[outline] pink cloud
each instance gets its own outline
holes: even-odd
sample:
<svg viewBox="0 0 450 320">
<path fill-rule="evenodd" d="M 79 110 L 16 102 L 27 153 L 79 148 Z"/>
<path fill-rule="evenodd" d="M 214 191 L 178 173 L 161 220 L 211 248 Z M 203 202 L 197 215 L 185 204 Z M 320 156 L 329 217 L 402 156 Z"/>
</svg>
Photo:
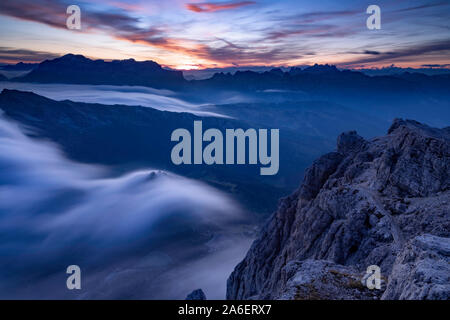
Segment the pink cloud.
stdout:
<svg viewBox="0 0 450 320">
<path fill-rule="evenodd" d="M 239 2 L 229 2 L 213 3 L 209 2 L 199 3 L 193 4 L 195 3 L 186 4 L 187 9 L 194 12 L 212 12 L 226 10 L 235 9 L 241 7 L 251 5 L 256 3 L 253 1 L 241 1 Z"/>
</svg>

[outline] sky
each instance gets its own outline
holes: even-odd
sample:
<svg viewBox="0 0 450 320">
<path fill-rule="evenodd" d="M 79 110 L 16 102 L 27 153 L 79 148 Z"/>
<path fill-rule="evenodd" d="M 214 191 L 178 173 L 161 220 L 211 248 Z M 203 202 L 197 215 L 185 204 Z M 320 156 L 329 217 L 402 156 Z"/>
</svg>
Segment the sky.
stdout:
<svg viewBox="0 0 450 320">
<path fill-rule="evenodd" d="M 81 54 L 91 58 L 108 60 L 117 59 L 153 60 L 164 66 L 179 69 L 197 69 L 239 66 L 286 66 L 320 64 L 328 63 L 347 68 L 368 68 L 388 66 L 393 64 L 399 67 L 422 67 L 426 66 L 445 67 L 450 66 L 450 1 L 396 0 L 319 0 L 248 0 L 213 1 L 203 0 L 109 0 L 88 1 L 74 0 L 1 0 L 0 5 L 0 63 L 37 62 L 57 57 L 68 53 Z M 381 30 L 369 30 L 366 25 L 368 5 L 377 4 L 381 10 Z M 78 5 L 81 10 L 81 30 L 69 30 L 66 25 L 68 5 Z"/>
</svg>

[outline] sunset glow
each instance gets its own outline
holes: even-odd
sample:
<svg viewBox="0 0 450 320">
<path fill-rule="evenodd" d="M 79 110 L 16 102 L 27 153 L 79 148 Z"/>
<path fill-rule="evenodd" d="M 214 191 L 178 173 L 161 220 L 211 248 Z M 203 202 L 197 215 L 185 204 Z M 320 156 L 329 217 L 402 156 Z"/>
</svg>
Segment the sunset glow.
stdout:
<svg viewBox="0 0 450 320">
<path fill-rule="evenodd" d="M 150 1 L 131 0 L 127 1 L 111 0 L 94 1 L 38 0 L 19 0 L 0 2 L 0 63 L 38 62 L 68 53 L 82 54 L 91 58 L 153 60 L 165 66 L 180 69 L 195 69 L 261 65 L 286 66 L 327 63 L 350 68 L 380 67 L 394 64 L 401 67 L 419 67 L 427 65 L 448 65 L 450 61 L 450 47 L 449 26 L 447 17 L 450 10 L 450 2 L 404 1 L 377 1 L 382 11 L 382 30 L 367 30 L 366 25 L 366 7 L 372 3 L 353 0 L 337 1 L 228 1 L 200 1 L 184 0 Z M 82 27 L 80 31 L 66 29 L 66 7 L 71 4 L 79 5 L 82 13 Z"/>
</svg>

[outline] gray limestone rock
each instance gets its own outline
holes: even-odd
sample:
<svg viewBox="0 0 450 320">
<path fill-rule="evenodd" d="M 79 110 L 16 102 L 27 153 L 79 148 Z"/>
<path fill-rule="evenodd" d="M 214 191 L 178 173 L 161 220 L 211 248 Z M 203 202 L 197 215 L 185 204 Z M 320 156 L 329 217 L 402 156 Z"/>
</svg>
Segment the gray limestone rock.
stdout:
<svg viewBox="0 0 450 320">
<path fill-rule="evenodd" d="M 418 245 L 420 237 L 435 237 L 432 242 L 439 242 L 443 247 L 450 236 L 450 130 L 431 128 L 412 120 L 395 120 L 386 136 L 366 141 L 353 131 L 338 136 L 337 151 L 325 155 L 315 161 L 305 173 L 303 184 L 296 192 L 281 201 L 278 210 L 270 217 L 244 259 L 235 269 L 227 281 L 227 299 L 291 299 L 300 298 L 351 299 L 381 298 L 390 299 L 426 299 L 445 298 L 446 290 L 439 281 L 449 281 L 441 277 L 435 278 L 437 271 L 426 267 L 426 252 L 434 250 L 424 245 Z M 383 288 L 376 294 L 344 289 L 339 290 L 338 279 L 328 271 L 333 268 L 352 275 L 363 274 L 369 265 L 378 265 L 388 284 L 385 294 Z M 414 279 L 400 277 L 402 268 L 409 268 L 415 272 Z M 404 262 L 406 251 L 417 255 L 416 264 Z M 313 286 L 317 295 L 308 294 L 307 286 Z M 326 274 L 327 285 L 316 278 Z M 442 253 L 438 261 L 449 261 Z M 431 281 L 428 285 L 419 281 Z M 300 285 L 300 291 L 293 290 Z M 285 275 L 289 268 L 289 276 Z"/>
<path fill-rule="evenodd" d="M 303 261 L 291 261 L 283 268 L 281 279 L 287 284 L 281 293 L 279 299 L 286 300 L 346 300 L 353 299 L 370 300 L 379 299 L 382 291 L 374 289 L 369 289 L 362 281 L 364 275 L 351 266 L 343 266 L 329 261 L 308 259 Z M 383 281 L 383 288 L 386 283 Z"/>
</svg>

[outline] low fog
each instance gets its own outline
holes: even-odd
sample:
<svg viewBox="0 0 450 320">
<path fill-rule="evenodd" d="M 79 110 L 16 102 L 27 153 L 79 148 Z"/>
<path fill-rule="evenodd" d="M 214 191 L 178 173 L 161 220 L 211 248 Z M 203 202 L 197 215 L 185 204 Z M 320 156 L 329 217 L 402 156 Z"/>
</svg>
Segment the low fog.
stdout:
<svg viewBox="0 0 450 320">
<path fill-rule="evenodd" d="M 0 233 L 2 237 L 0 248 L 0 298 L 92 298 L 104 298 L 183 299 L 192 289 L 203 288 L 209 298 L 224 299 L 226 278 L 248 249 L 251 240 L 242 229 L 244 214 L 234 201 L 222 193 L 204 184 L 159 170 L 133 172 L 119 177 L 109 177 L 106 169 L 74 163 L 64 158 L 56 146 L 48 142 L 34 140 L 24 135 L 24 129 L 0 116 Z M 80 265 L 82 273 L 82 290 L 66 290 L 66 267 L 72 264 Z"/>
<path fill-rule="evenodd" d="M 168 90 L 156 89 L 147 87 L 133 86 L 93 85 L 59 84 L 45 84 L 31 83 L 9 82 L 0 82 L 0 92 L 4 89 L 12 89 L 24 91 L 30 91 L 42 96 L 58 101 L 69 100 L 77 102 L 96 103 L 111 105 L 119 104 L 125 105 L 151 107 L 158 110 L 176 112 L 186 112 L 202 116 L 207 116 L 226 117 L 223 115 L 205 109 L 212 109 L 209 105 L 191 103 L 184 100 L 175 92 Z"/>
</svg>

